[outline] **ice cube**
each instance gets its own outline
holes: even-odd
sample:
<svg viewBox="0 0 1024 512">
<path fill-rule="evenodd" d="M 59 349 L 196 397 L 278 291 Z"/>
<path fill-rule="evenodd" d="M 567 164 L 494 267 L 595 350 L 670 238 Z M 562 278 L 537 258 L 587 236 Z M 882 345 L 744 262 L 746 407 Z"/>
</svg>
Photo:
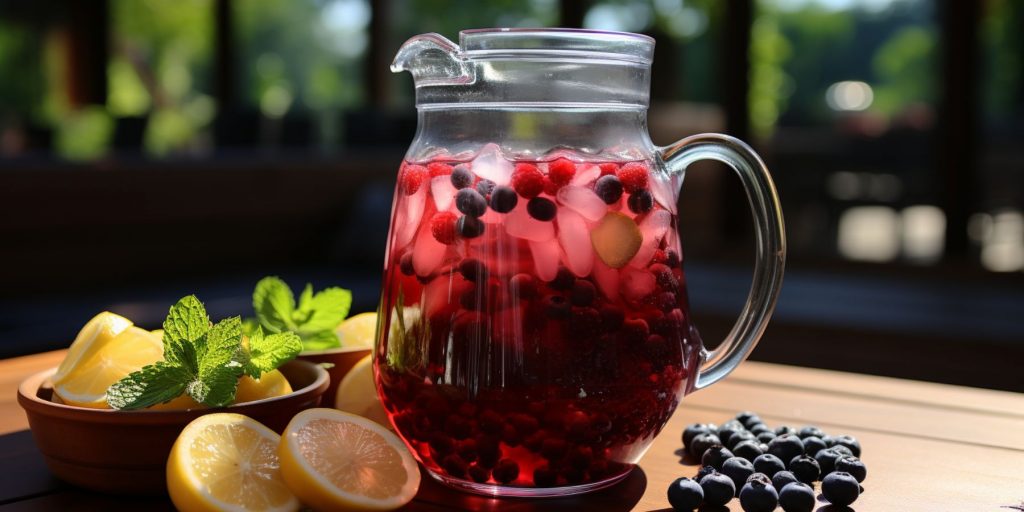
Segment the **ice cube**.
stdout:
<svg viewBox="0 0 1024 512">
<path fill-rule="evenodd" d="M 655 290 L 656 284 L 655 276 L 646 270 L 640 270 L 627 267 L 621 271 L 621 293 L 628 301 L 638 301 L 648 296 Z"/>
<path fill-rule="evenodd" d="M 643 241 L 640 248 L 628 265 L 637 268 L 642 268 L 647 266 L 650 262 L 661 241 L 664 237 L 671 224 L 672 216 L 669 212 L 660 209 L 651 212 L 639 223 L 638 227 L 643 237 Z"/>
<path fill-rule="evenodd" d="M 437 176 L 431 179 L 430 188 L 434 203 L 438 211 L 448 211 L 452 205 L 456 189 L 452 184 L 450 175 Z"/>
<path fill-rule="evenodd" d="M 552 221 L 540 221 L 530 216 L 527 210 L 527 201 L 519 201 L 519 202 L 513 211 L 507 214 L 505 220 L 505 226 L 506 230 L 510 235 L 528 240 L 541 242 L 553 239 L 556 235 Z"/>
<path fill-rule="evenodd" d="M 569 185 L 561 188 L 557 193 L 557 198 L 559 203 L 575 211 L 590 221 L 596 221 L 602 218 L 607 210 L 607 205 L 591 189 L 578 186 Z"/>
<path fill-rule="evenodd" d="M 619 271 L 608 266 L 598 258 L 594 262 L 593 275 L 599 289 L 607 299 L 614 302 L 618 298 L 619 292 Z"/>
<path fill-rule="evenodd" d="M 504 158 L 498 146 L 493 143 L 489 143 L 478 154 L 471 164 L 471 169 L 479 178 L 491 180 L 499 185 L 504 185 L 508 183 L 514 168 L 513 163 Z"/>
<path fill-rule="evenodd" d="M 566 266 L 575 274 L 581 278 L 590 274 L 593 266 L 594 254 L 590 238 L 590 234 L 585 221 L 581 215 L 568 208 L 560 208 L 557 215 L 558 229 L 558 237 L 565 255 Z"/>
<path fill-rule="evenodd" d="M 546 282 L 550 282 L 556 277 L 561 253 L 560 247 L 557 240 L 552 239 L 545 241 L 533 241 L 529 242 L 537 277 Z"/>
<path fill-rule="evenodd" d="M 589 164 L 584 164 L 586 167 L 578 171 L 571 181 L 571 185 L 584 187 L 588 186 L 600 176 L 601 170 L 597 165 Z"/>
<path fill-rule="evenodd" d="M 395 218 L 395 224 L 394 229 L 396 233 L 396 249 L 402 249 L 412 240 L 418 229 L 425 209 L 426 187 L 421 186 L 418 191 L 410 196 L 401 196 L 398 200 L 400 204 L 398 205 L 399 211 Z"/>
<path fill-rule="evenodd" d="M 649 181 L 649 187 L 654 198 L 663 208 L 673 214 L 677 214 L 677 194 L 673 191 L 678 191 L 678 183 L 675 177 L 670 177 L 661 173 L 651 173 Z"/>
<path fill-rule="evenodd" d="M 422 276 L 427 276 L 434 272 L 440 265 L 443 261 L 448 250 L 448 246 L 441 243 L 434 237 L 428 223 L 424 223 L 423 228 L 418 232 L 413 249 L 413 267 L 417 275 Z"/>
</svg>

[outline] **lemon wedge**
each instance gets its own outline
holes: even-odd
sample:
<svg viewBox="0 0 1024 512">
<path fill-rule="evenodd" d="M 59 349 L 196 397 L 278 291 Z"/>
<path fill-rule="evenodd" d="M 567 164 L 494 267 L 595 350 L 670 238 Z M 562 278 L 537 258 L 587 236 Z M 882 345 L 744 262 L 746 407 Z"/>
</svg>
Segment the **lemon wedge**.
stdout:
<svg viewBox="0 0 1024 512">
<path fill-rule="evenodd" d="M 247 375 L 240 378 L 236 392 L 235 403 L 241 403 L 291 394 L 292 390 L 287 378 L 277 369 L 263 373 L 260 379 L 255 379 Z"/>
<path fill-rule="evenodd" d="M 199 417 L 186 426 L 174 444 L 167 462 L 167 486 L 173 504 L 180 511 L 240 511 L 247 510 L 286 511 L 298 510 L 299 502 L 282 480 L 277 451 L 281 438 L 268 428 L 252 419 L 242 415 L 230 413 L 215 413 Z"/>
<path fill-rule="evenodd" d="M 95 316 L 82 328 L 69 348 L 66 356 L 59 366 L 51 381 L 56 384 L 64 380 L 70 372 L 91 356 L 101 347 L 133 324 L 133 322 L 119 315 L 105 311 Z"/>
<path fill-rule="evenodd" d="M 283 434 L 279 451 L 282 475 L 289 488 L 305 504 L 317 510 L 393 510 L 409 502 L 417 492 L 420 482 L 420 474 L 416 462 L 398 437 L 380 425 L 362 417 L 332 409 L 317 408 L 305 410 L 294 417 Z"/>
<path fill-rule="evenodd" d="M 105 342 L 93 341 L 87 352 L 79 356 L 80 360 L 74 364 L 63 378 L 54 383 L 54 392 L 67 404 L 83 407 L 96 408 L 107 408 L 106 391 L 111 385 L 144 366 L 155 363 L 163 358 L 162 340 L 148 331 L 134 326 L 130 326 Z"/>
<path fill-rule="evenodd" d="M 370 419 L 383 426 L 390 428 L 390 423 L 383 406 L 379 398 L 374 381 L 371 355 L 366 356 L 354 365 L 340 382 L 335 399 L 335 408 Z"/>
<path fill-rule="evenodd" d="M 336 330 L 340 340 L 341 346 L 345 348 L 372 348 L 375 342 L 377 323 L 377 314 L 373 312 L 359 314 L 345 320 Z"/>
</svg>

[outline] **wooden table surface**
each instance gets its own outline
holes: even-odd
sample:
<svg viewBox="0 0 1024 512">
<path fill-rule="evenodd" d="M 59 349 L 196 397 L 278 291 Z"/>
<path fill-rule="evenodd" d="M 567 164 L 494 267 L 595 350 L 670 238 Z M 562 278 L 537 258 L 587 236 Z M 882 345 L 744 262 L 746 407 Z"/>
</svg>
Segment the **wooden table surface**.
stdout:
<svg viewBox="0 0 1024 512">
<path fill-rule="evenodd" d="M 430 511 L 453 510 L 667 510 L 666 487 L 676 477 L 695 475 L 697 466 L 682 464 L 676 452 L 681 448 L 680 434 L 685 425 L 696 422 L 722 423 L 741 410 L 757 411 L 770 426 L 816 424 L 832 435 L 849 434 L 859 438 L 868 472 L 864 493 L 852 508 L 862 512 L 951 511 L 1007 512 L 1024 505 L 1024 394 L 1018 394 L 784 366 L 747 362 L 726 380 L 686 398 L 632 475 L 616 486 L 584 497 L 548 500 L 498 500 L 449 491 L 425 477 L 419 495 L 406 509 Z M 0 510 L 171 510 L 169 501 L 116 498 L 77 490 L 51 477 L 27 430 L 27 421 L 16 401 L 16 386 L 26 376 L 59 363 L 63 350 L 0 361 Z M 818 512 L 832 512 L 835 508 L 822 503 Z M 732 501 L 729 510 L 740 511 L 738 500 Z"/>
</svg>

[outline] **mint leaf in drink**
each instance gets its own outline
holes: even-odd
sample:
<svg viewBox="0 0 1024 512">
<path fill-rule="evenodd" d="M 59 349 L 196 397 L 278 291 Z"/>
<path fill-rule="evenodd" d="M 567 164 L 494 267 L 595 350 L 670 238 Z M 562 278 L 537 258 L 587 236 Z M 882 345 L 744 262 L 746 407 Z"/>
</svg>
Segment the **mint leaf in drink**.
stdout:
<svg viewBox="0 0 1024 512">
<path fill-rule="evenodd" d="M 253 295 L 253 306 L 258 320 L 263 327 L 273 333 L 282 332 L 288 330 L 294 331 L 297 327 L 292 318 L 296 308 L 293 294 L 288 285 L 278 278 L 273 276 L 268 276 L 258 282 Z"/>
<path fill-rule="evenodd" d="M 160 361 L 152 365 L 148 365 L 139 370 L 128 375 L 108 388 L 107 393 L 107 403 L 112 409 L 121 410 L 140 409 L 167 402 L 181 395 L 192 376 L 186 369 L 164 361 Z"/>
<path fill-rule="evenodd" d="M 272 334 L 265 337 L 261 327 L 256 327 L 255 331 L 249 336 L 249 357 L 244 366 L 245 373 L 254 378 L 260 378 L 262 374 L 274 370 L 286 362 L 292 360 L 301 352 L 303 347 L 302 342 L 298 335 L 288 332 Z"/>
</svg>

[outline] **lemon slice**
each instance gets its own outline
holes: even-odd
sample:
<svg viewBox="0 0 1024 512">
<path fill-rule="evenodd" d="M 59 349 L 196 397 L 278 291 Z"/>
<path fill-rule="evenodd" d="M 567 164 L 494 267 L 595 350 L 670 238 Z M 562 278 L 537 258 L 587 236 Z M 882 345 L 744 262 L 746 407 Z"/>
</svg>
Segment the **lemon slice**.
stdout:
<svg viewBox="0 0 1024 512">
<path fill-rule="evenodd" d="M 57 371 L 50 380 L 55 384 L 65 379 L 69 373 L 92 355 L 101 347 L 123 331 L 134 324 L 131 321 L 119 315 L 106 311 L 97 315 L 87 322 L 68 349 L 68 353 L 58 367 Z"/>
<path fill-rule="evenodd" d="M 240 378 L 236 392 L 235 403 L 241 403 L 291 394 L 292 390 L 287 378 L 277 369 L 263 373 L 260 379 L 255 379 L 247 375 Z"/>
<path fill-rule="evenodd" d="M 248 417 L 232 413 L 215 413 L 199 417 L 185 427 L 175 442 L 167 462 L 167 481 L 168 491 L 175 507 L 182 511 L 239 511 L 248 510 L 289 511 L 298 510 L 299 502 L 288 489 L 281 477 L 280 465 L 277 453 L 280 437 L 268 428 Z"/>
<path fill-rule="evenodd" d="M 305 410 L 294 417 L 284 432 L 280 446 L 281 472 L 288 486 L 302 502 L 318 510 L 393 510 L 409 502 L 417 492 L 420 482 L 420 473 L 415 461 L 398 437 L 383 427 L 365 418 L 333 409 L 318 408 Z"/>
<path fill-rule="evenodd" d="M 592 245 L 599 258 L 609 267 L 617 269 L 626 265 L 636 254 L 640 249 L 643 242 L 643 234 L 633 219 L 619 212 L 608 212 L 590 233 Z"/>
<path fill-rule="evenodd" d="M 383 406 L 378 396 L 374 380 L 371 354 L 366 356 L 354 365 L 341 381 L 337 390 L 335 401 L 335 408 L 370 419 L 383 426 L 390 428 L 390 423 Z"/>
<path fill-rule="evenodd" d="M 372 348 L 375 342 L 377 323 L 377 314 L 373 312 L 362 313 L 347 319 L 339 325 L 336 331 L 339 337 L 342 347 L 347 348 Z"/>
<path fill-rule="evenodd" d="M 163 359 L 162 340 L 148 331 L 134 326 L 130 326 L 100 346 L 91 347 L 85 357 L 74 365 L 64 378 L 54 385 L 54 391 L 67 404 L 83 407 L 98 408 L 107 408 L 106 391 L 113 384 L 133 372 Z"/>
</svg>

